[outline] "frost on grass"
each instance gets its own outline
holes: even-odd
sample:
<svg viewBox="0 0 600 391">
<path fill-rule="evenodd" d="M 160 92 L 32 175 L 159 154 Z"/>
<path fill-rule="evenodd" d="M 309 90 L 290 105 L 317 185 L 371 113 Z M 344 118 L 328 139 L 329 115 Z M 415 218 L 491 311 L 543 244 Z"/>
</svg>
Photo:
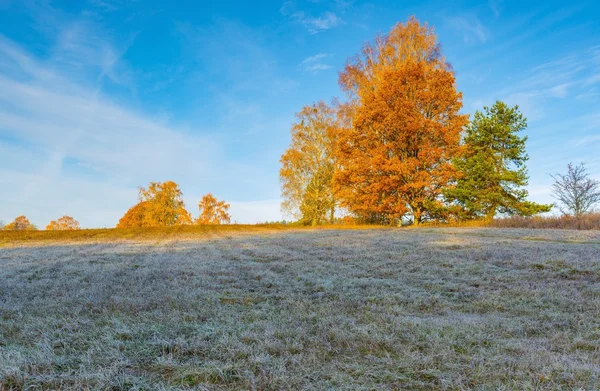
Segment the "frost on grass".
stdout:
<svg viewBox="0 0 600 391">
<path fill-rule="evenodd" d="M 385 230 L 279 232 L 249 235 L 225 234 L 182 241 L 61 244 L 0 249 L 0 389 L 123 390 L 275 390 L 286 389 L 469 390 L 595 390 L 600 383 L 600 234 L 525 230 L 469 229 Z"/>
</svg>

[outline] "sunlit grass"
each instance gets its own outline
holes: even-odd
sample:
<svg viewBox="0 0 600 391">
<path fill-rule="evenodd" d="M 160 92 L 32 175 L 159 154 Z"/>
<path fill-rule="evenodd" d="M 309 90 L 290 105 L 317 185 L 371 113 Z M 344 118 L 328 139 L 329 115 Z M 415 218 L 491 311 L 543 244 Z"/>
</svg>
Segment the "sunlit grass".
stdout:
<svg viewBox="0 0 600 391">
<path fill-rule="evenodd" d="M 56 242 L 107 241 L 122 240 L 183 239 L 203 238 L 208 235 L 235 234 L 246 234 L 296 230 L 331 229 L 363 229 L 384 228 L 377 226 L 345 225 L 326 225 L 315 228 L 296 224 L 261 224 L 251 225 L 232 224 L 228 225 L 182 225 L 170 227 L 132 228 L 114 228 L 53 231 L 38 230 L 6 231 L 0 230 L 0 246 L 19 243 L 24 244 L 28 242 Z"/>
</svg>

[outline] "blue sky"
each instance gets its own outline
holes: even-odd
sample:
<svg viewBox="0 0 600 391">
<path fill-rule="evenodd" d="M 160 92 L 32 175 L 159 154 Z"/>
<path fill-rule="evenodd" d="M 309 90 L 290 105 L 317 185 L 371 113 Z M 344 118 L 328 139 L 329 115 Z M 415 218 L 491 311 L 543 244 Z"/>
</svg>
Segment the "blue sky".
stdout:
<svg viewBox="0 0 600 391">
<path fill-rule="evenodd" d="M 0 0 L 0 220 L 8 222 L 23 213 L 40 226 L 65 214 L 73 215 L 85 227 L 114 226 L 123 213 L 137 201 L 137 187 L 152 181 L 174 180 L 181 186 L 188 209 L 197 214 L 197 201 L 207 191 L 230 202 L 233 220 L 248 223 L 280 219 L 279 158 L 289 142 L 289 129 L 295 114 L 303 105 L 342 96 L 336 80 L 347 58 L 358 53 L 362 44 L 412 15 L 435 26 L 444 53 L 456 72 L 458 89 L 464 93 L 464 112 L 470 114 L 497 99 L 519 105 L 529 120 L 530 194 L 532 200 L 549 202 L 550 174 L 563 169 L 569 161 L 586 162 L 591 173 L 600 179 L 600 6 L 597 2 L 531 1 L 432 1 L 428 2 L 335 0 L 249 1 L 157 1 L 97 0 L 39 2 Z"/>
</svg>

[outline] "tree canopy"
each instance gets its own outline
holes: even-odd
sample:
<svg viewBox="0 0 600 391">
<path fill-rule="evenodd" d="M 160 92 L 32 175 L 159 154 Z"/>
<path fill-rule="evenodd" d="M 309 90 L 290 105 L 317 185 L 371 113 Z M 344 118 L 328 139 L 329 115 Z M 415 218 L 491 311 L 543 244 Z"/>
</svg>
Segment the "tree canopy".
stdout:
<svg viewBox="0 0 600 391">
<path fill-rule="evenodd" d="M 443 56 L 433 29 L 411 17 L 406 23 L 399 23 L 385 36 L 381 36 L 364 47 L 361 55 L 350 61 L 340 76 L 340 86 L 347 92 L 353 106 L 351 112 L 351 126 L 340 133 L 337 156 L 339 168 L 334 175 L 335 190 L 343 205 L 367 222 L 390 224 L 397 224 L 407 215 L 417 224 L 432 218 L 442 206 L 441 199 L 442 189 L 454 179 L 455 172 L 451 160 L 459 151 L 462 130 L 469 118 L 459 112 L 462 106 L 462 94 L 456 91 L 454 74 Z"/>
<path fill-rule="evenodd" d="M 231 217 L 228 212 L 230 205 L 224 201 L 220 201 L 210 193 L 206 193 L 199 202 L 199 216 L 194 223 L 199 224 L 230 224 Z"/>
<path fill-rule="evenodd" d="M 169 226 L 191 224 L 192 219 L 190 213 L 186 210 L 181 191 L 178 185 L 174 181 L 161 182 L 151 182 L 147 188 L 139 188 L 139 196 L 140 202 L 146 202 L 143 222 L 143 226 Z"/>
<path fill-rule="evenodd" d="M 464 154 L 455 159 L 454 164 L 461 174 L 454 188 L 449 188 L 446 192 L 449 199 L 460 207 L 464 218 L 484 218 L 491 219 L 498 214 L 528 216 L 549 211 L 552 206 L 535 203 L 527 200 L 528 193 L 524 186 L 528 185 L 528 177 L 525 163 L 528 159 L 525 146 L 528 137 L 519 135 L 527 126 L 527 120 L 519 111 L 518 106 L 511 107 L 498 100 L 492 107 L 485 107 L 483 112 L 477 110 L 471 123 L 467 126 L 464 139 L 465 147 Z"/>
<path fill-rule="evenodd" d="M 582 163 L 576 166 L 569 162 L 567 169 L 567 174 L 562 174 L 558 173 L 552 176 L 554 180 L 552 188 L 552 196 L 560 202 L 559 208 L 565 214 L 571 214 L 579 216 L 590 211 L 595 204 L 600 203 L 600 182 L 590 177 L 584 164 Z"/>
<path fill-rule="evenodd" d="M 147 209 L 148 201 L 142 201 L 130 208 L 125 214 L 119 221 L 116 228 L 135 228 L 144 227 L 144 222 Z"/>
<path fill-rule="evenodd" d="M 336 163 L 335 152 L 336 135 L 338 128 L 336 108 L 330 107 L 325 102 L 321 101 L 310 106 L 305 106 L 296 116 L 297 120 L 292 127 L 292 138 L 290 146 L 281 157 L 280 179 L 283 199 L 282 210 L 307 224 L 315 225 L 328 221 L 333 221 L 336 204 L 332 181 Z"/>
<path fill-rule="evenodd" d="M 37 230 L 37 227 L 35 225 L 31 224 L 27 217 L 22 215 L 18 217 L 12 222 L 3 227 L 4 230 Z"/>
<path fill-rule="evenodd" d="M 76 230 L 80 229 L 79 222 L 72 217 L 66 215 L 56 220 L 53 220 L 47 225 L 46 230 Z"/>
<path fill-rule="evenodd" d="M 139 188 L 139 203 L 128 210 L 126 214 L 121 218 L 117 226 L 119 228 L 148 227 L 161 227 L 178 225 L 191 224 L 192 220 L 190 213 L 186 210 L 181 191 L 176 183 L 172 181 L 165 182 L 151 182 L 147 188 Z"/>
</svg>

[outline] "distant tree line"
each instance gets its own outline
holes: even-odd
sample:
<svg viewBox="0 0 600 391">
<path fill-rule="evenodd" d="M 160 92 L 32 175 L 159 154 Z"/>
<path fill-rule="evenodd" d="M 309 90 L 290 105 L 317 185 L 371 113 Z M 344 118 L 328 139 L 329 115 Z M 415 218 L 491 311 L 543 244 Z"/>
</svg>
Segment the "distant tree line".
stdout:
<svg viewBox="0 0 600 391">
<path fill-rule="evenodd" d="M 230 205 L 224 201 L 219 200 L 210 193 L 205 194 L 198 203 L 199 213 L 198 218 L 194 219 L 191 213 L 186 210 L 181 191 L 176 182 L 168 181 L 166 182 L 151 182 L 148 187 L 139 189 L 139 202 L 128 210 L 118 223 L 116 228 L 166 227 L 179 225 L 230 224 L 231 218 L 228 212 Z M 52 220 L 46 227 L 46 230 L 80 230 L 80 223 L 71 216 L 64 216 L 56 220 Z M 0 225 L 0 229 L 7 230 L 37 230 L 36 226 L 32 224 L 25 216 L 20 216 L 8 225 Z"/>
<path fill-rule="evenodd" d="M 491 220 L 496 216 L 531 216 L 551 210 L 552 206 L 529 201 L 525 187 L 528 183 L 526 142 L 528 137 L 519 135 L 527 126 L 527 121 L 517 106 L 512 107 L 500 101 L 475 113 L 472 120 L 462 113 L 462 94 L 457 92 L 454 73 L 443 55 L 432 28 L 412 18 L 394 26 L 388 35 L 377 37 L 374 42 L 366 44 L 359 55 L 350 59 L 339 77 L 339 84 L 348 97 L 345 102 L 334 100 L 330 105 L 322 101 L 301 109 L 291 130 L 291 144 L 281 157 L 282 210 L 304 224 L 311 225 L 334 222 L 338 214 L 345 214 L 362 223 L 397 225 L 407 223 L 419 224 L 430 221 L 444 222 L 477 219 Z M 560 202 L 575 212 L 588 208 L 600 198 L 597 193 L 589 190 L 584 198 L 568 190 L 579 174 L 570 167 L 567 177 L 556 177 L 555 191 Z"/>
</svg>

